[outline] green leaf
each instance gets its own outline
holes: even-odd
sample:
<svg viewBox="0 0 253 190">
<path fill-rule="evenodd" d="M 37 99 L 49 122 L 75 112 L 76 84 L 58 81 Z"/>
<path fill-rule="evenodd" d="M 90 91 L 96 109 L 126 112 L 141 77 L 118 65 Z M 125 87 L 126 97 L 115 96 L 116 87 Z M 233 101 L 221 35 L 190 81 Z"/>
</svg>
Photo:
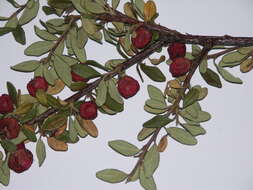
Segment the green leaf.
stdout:
<svg viewBox="0 0 253 190">
<path fill-rule="evenodd" d="M 93 66 L 108 72 L 109 71 L 111 71 L 109 69 L 104 66 L 93 60 L 89 60 L 85 61 L 85 64 Z"/>
<path fill-rule="evenodd" d="M 86 31 L 85 31 L 83 27 L 82 27 L 78 29 L 77 35 L 77 39 L 78 45 L 77 43 L 78 48 L 82 49 L 83 48 L 84 48 L 88 40 L 88 35 Z"/>
<path fill-rule="evenodd" d="M 183 105 L 184 109 L 185 108 L 191 105 L 197 101 L 199 97 L 199 91 L 197 89 L 193 88 L 191 88 L 184 98 Z"/>
<path fill-rule="evenodd" d="M 159 109 L 162 110 L 167 109 L 167 105 L 166 104 L 163 100 L 163 102 L 152 99 L 150 99 L 146 101 L 145 104 L 146 105 L 150 107 L 155 109 Z"/>
<path fill-rule="evenodd" d="M 150 85 L 148 85 L 148 88 L 147 86 L 149 96 L 151 99 L 156 100 L 162 102 L 166 103 L 165 102 L 165 96 L 164 96 L 162 91 L 158 88 L 154 86 Z"/>
<path fill-rule="evenodd" d="M 10 169 L 9 169 L 7 160 L 4 161 L 4 162 L 0 160 L 0 184 L 1 182 L 4 186 L 8 186 L 9 185 L 10 175 Z"/>
<path fill-rule="evenodd" d="M 95 22 L 96 21 L 92 19 L 88 19 L 83 17 L 81 18 L 82 20 L 82 25 L 84 29 L 88 34 L 92 35 L 96 33 L 99 29 Z"/>
<path fill-rule="evenodd" d="M 68 86 L 70 86 L 72 82 L 71 72 L 71 68 L 70 67 L 63 58 L 62 60 L 62 56 L 60 56 L 56 55 L 55 57 L 54 55 L 54 68 L 57 74 L 62 81 Z"/>
<path fill-rule="evenodd" d="M 17 91 L 15 87 L 11 82 L 7 82 L 7 87 L 8 93 L 11 98 L 11 99 L 16 106 L 17 104 L 17 98 L 18 96 Z"/>
<path fill-rule="evenodd" d="M 36 60 L 30 60 L 32 61 L 27 61 L 23 62 L 11 67 L 11 69 L 16 70 L 14 71 L 27 72 L 32 72 L 36 70 L 40 65 L 40 62 Z"/>
<path fill-rule="evenodd" d="M 167 117 L 169 116 L 163 115 L 158 115 L 154 117 L 143 124 L 143 127 L 148 128 L 159 128 L 164 127 L 171 122 L 173 121 Z"/>
<path fill-rule="evenodd" d="M 219 88 L 223 87 L 222 86 L 219 75 L 210 69 L 208 68 L 206 72 L 205 73 L 201 73 L 201 75 L 203 78 L 207 83 L 208 84 L 215 87 Z"/>
<path fill-rule="evenodd" d="M 58 39 L 55 35 L 51 34 L 46 30 L 42 30 L 40 29 L 36 26 L 34 26 L 34 30 L 37 36 L 44 40 L 49 41 L 56 41 Z"/>
<path fill-rule="evenodd" d="M 106 169 L 101 171 L 100 171 L 96 173 L 96 177 L 101 180 L 109 183 L 117 183 L 121 182 L 125 180 L 127 176 L 127 174 L 119 170 L 115 169 Z"/>
<path fill-rule="evenodd" d="M 123 155 L 128 157 L 133 156 L 140 152 L 140 149 L 138 148 L 134 145 L 129 143 L 129 142 L 122 140 L 116 140 L 112 141 L 109 141 L 108 144 L 113 150 Z"/>
<path fill-rule="evenodd" d="M 23 126 L 22 131 L 26 137 L 27 137 L 29 141 L 34 142 L 38 141 L 37 140 L 37 138 L 35 132 L 32 131 L 24 127 Z"/>
<path fill-rule="evenodd" d="M 248 55 L 249 54 L 253 51 L 253 46 L 248 46 L 250 47 L 242 47 L 238 49 L 238 52 L 242 54 Z"/>
<path fill-rule="evenodd" d="M 77 135 L 78 135 L 76 130 L 74 126 L 74 122 L 72 118 L 70 116 L 69 118 L 69 137 L 71 141 L 75 141 L 77 139 Z"/>
<path fill-rule="evenodd" d="M 146 190 L 157 190 L 157 189 L 153 176 L 152 176 L 148 178 L 147 178 L 145 174 L 144 169 L 142 166 L 140 169 L 140 183 L 142 187 Z"/>
<path fill-rule="evenodd" d="M 30 56 L 40 56 L 50 51 L 54 44 L 53 42 L 47 41 L 40 41 L 36 42 L 32 44 L 24 50 L 25 55 Z"/>
<path fill-rule="evenodd" d="M 124 109 L 124 104 L 120 104 L 114 100 L 110 97 L 109 93 L 107 93 L 106 97 L 106 101 L 104 105 L 105 107 L 106 105 L 107 110 L 109 109 L 111 113 L 112 110 L 115 115 L 114 111 L 115 112 L 122 112 Z"/>
<path fill-rule="evenodd" d="M 137 9 L 141 14 L 143 17 L 144 13 L 144 7 L 145 3 L 144 0 L 134 0 L 134 4 Z"/>
<path fill-rule="evenodd" d="M 75 118 L 74 122 L 74 126 L 79 136 L 83 138 L 87 136 L 88 134 L 80 125 L 76 118 Z"/>
<path fill-rule="evenodd" d="M 142 128 L 142 130 L 138 133 L 137 138 L 139 141 L 143 141 L 144 140 L 150 136 L 154 133 L 156 129 L 154 128 Z"/>
<path fill-rule="evenodd" d="M 90 12 L 92 13 L 99 14 L 104 13 L 105 11 L 103 5 L 101 5 L 98 1 L 94 0 L 86 0 L 84 1 L 83 1 L 85 8 L 86 9 Z"/>
<path fill-rule="evenodd" d="M 150 107 L 146 105 L 144 105 L 144 110 L 149 113 L 157 115 L 157 114 L 161 114 L 166 112 L 168 110 L 166 109 L 158 109 Z"/>
<path fill-rule="evenodd" d="M 71 0 L 72 3 L 78 12 L 83 13 L 87 13 L 87 11 L 85 11 L 85 10 L 81 5 L 82 0 Z"/>
<path fill-rule="evenodd" d="M 16 150 L 16 145 L 10 141 L 8 140 L 2 140 L 1 142 L 0 140 L 1 146 L 2 144 L 3 149 L 9 152 L 15 152 Z"/>
<path fill-rule="evenodd" d="M 206 130 L 199 125 L 193 125 L 187 124 L 183 124 L 183 127 L 190 133 L 192 134 L 190 135 L 196 136 L 200 135 L 204 135 L 206 132 Z"/>
<path fill-rule="evenodd" d="M 207 59 L 204 59 L 199 66 L 199 69 L 200 73 L 205 73 L 206 72 L 208 67 L 208 63 Z"/>
<path fill-rule="evenodd" d="M 101 76 L 101 74 L 91 67 L 83 64 L 77 64 L 75 65 L 74 65 L 71 67 L 73 72 L 74 72 L 79 75 L 87 79 L 97 78 L 97 77 Z"/>
<path fill-rule="evenodd" d="M 158 82 L 162 82 L 166 81 L 166 77 L 164 75 L 160 70 L 158 67 L 148 66 L 147 66 L 144 64 L 140 64 L 140 67 L 143 72 L 152 80 Z"/>
<path fill-rule="evenodd" d="M 36 92 L 36 98 L 40 104 L 47 107 L 48 105 L 47 99 L 47 95 L 46 92 L 41 89 L 38 89 Z"/>
<path fill-rule="evenodd" d="M 148 178 L 152 177 L 153 174 L 158 167 L 159 165 L 160 159 L 160 155 L 157 148 L 157 145 L 154 144 L 147 153 L 144 158 L 144 160 L 143 164 L 145 172 L 145 176 Z"/>
<path fill-rule="evenodd" d="M 229 82 L 238 84 L 242 84 L 244 82 L 239 78 L 234 76 L 225 69 L 223 68 L 219 65 L 215 64 L 216 67 L 218 72 L 219 72 L 223 79 Z"/>
<path fill-rule="evenodd" d="M 5 27 L 0 27 L 0 36 L 2 36 L 8 33 L 13 31 L 13 28 Z"/>
<path fill-rule="evenodd" d="M 113 9 L 117 9 L 118 6 L 120 2 L 120 0 L 112 0 L 112 5 Z"/>
<path fill-rule="evenodd" d="M 77 40 L 77 33 L 75 29 L 72 29 L 70 33 L 70 40 L 72 49 L 74 52 L 74 53 L 80 62 L 85 62 L 87 58 L 86 57 L 86 53 L 84 48 L 79 48 L 78 46 L 79 42 Z"/>
<path fill-rule="evenodd" d="M 25 45 L 26 43 L 26 39 L 25 32 L 21 26 L 19 24 L 15 30 L 14 29 L 12 33 L 16 41 L 17 42 L 21 44 L 21 45 Z"/>
<path fill-rule="evenodd" d="M 115 83 L 113 80 L 113 79 L 109 80 L 108 81 L 108 91 L 112 99 L 119 103 L 119 104 L 123 104 L 124 103 L 123 99 L 122 99 L 120 94 L 119 93 Z"/>
<path fill-rule="evenodd" d="M 201 50 L 201 48 L 197 45 L 192 45 L 192 55 L 194 56 L 198 56 L 200 54 Z"/>
<path fill-rule="evenodd" d="M 10 28 L 15 29 L 18 25 L 18 19 L 16 15 L 12 17 L 11 17 L 5 25 L 5 28 Z"/>
<path fill-rule="evenodd" d="M 36 154 L 38 159 L 39 165 L 39 167 L 41 167 L 45 160 L 46 156 L 46 150 L 44 142 L 40 139 L 42 138 L 40 138 L 37 143 L 36 146 Z"/>
<path fill-rule="evenodd" d="M 222 62 L 227 63 L 235 63 L 239 62 L 247 56 L 247 55 L 242 54 L 237 51 L 233 52 L 227 54 L 222 57 Z"/>
<path fill-rule="evenodd" d="M 0 21 L 5 21 L 9 19 L 10 18 L 6 17 L 0 16 Z"/>
<path fill-rule="evenodd" d="M 205 122 L 211 119 L 211 115 L 207 112 L 203 111 L 199 111 L 197 115 L 197 117 L 193 117 L 190 112 L 189 112 L 185 109 L 181 111 L 180 114 L 182 117 L 192 121 L 200 123 L 201 122 Z"/>
<path fill-rule="evenodd" d="M 169 127 L 171 128 L 167 128 L 166 130 L 169 136 L 175 140 L 182 144 L 189 145 L 196 145 L 197 143 L 197 139 L 190 134 L 190 133 L 183 129 L 175 127 Z"/>
<path fill-rule="evenodd" d="M 26 24 L 28 23 L 36 17 L 38 13 L 39 7 L 40 7 L 39 0 L 35 1 L 34 0 L 30 0 L 27 5 L 22 14 L 19 20 L 19 24 L 22 25 Z M 29 5 L 32 4 L 32 6 Z"/>
<path fill-rule="evenodd" d="M 61 127 L 66 124 L 67 120 L 66 116 L 62 114 L 55 114 L 55 115 L 48 117 L 42 125 L 41 129 L 47 131 L 52 131 L 59 128 L 60 127 Z"/>
</svg>

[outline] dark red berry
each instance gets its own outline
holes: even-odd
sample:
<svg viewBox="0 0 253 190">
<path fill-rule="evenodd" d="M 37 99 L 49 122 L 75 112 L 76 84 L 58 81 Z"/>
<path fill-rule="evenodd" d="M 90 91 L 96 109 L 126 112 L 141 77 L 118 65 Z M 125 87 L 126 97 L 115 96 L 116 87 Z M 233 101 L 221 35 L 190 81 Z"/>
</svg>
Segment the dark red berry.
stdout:
<svg viewBox="0 0 253 190">
<path fill-rule="evenodd" d="M 141 26 L 137 28 L 134 32 L 131 39 L 132 41 L 133 46 L 139 49 L 141 49 L 145 47 L 151 42 L 152 38 L 152 34 L 146 27 L 142 26 Z"/>
<path fill-rule="evenodd" d="M 170 65 L 170 71 L 173 77 L 179 77 L 184 75 L 188 72 L 189 72 L 191 62 L 187 59 L 185 58 L 181 58 L 182 57 L 178 58 L 175 58 L 171 64 Z"/>
<path fill-rule="evenodd" d="M 27 88 L 30 95 L 35 97 L 36 96 L 36 92 L 39 88 L 40 89 L 44 91 L 47 91 L 48 87 L 48 84 L 44 77 L 36 77 L 30 81 L 27 85 Z"/>
<path fill-rule="evenodd" d="M 92 120 L 96 118 L 97 116 L 97 106 L 94 102 L 90 101 L 86 102 L 85 102 L 80 105 L 80 107 L 79 112 L 81 117 L 86 120 Z"/>
<path fill-rule="evenodd" d="M 84 78 L 77 74 L 73 72 L 71 72 L 72 78 L 73 81 L 76 82 L 86 82 L 89 80 L 85 78 Z"/>
<path fill-rule="evenodd" d="M 186 53 L 186 45 L 182 43 L 172 43 L 168 48 L 167 50 L 171 60 L 175 60 L 173 59 L 180 57 L 184 57 Z"/>
<path fill-rule="evenodd" d="M 118 82 L 118 90 L 122 97 L 126 98 L 126 99 L 131 97 L 135 95 L 139 90 L 140 89 L 140 85 L 139 85 L 138 81 L 133 78 L 129 76 L 125 76 L 121 78 Z"/>
<path fill-rule="evenodd" d="M 0 132 L 8 139 L 13 139 L 17 137 L 18 137 L 20 130 L 20 126 L 17 119 L 13 118 L 5 118 L 0 120 Z"/>
<path fill-rule="evenodd" d="M 13 112 L 14 108 L 13 103 L 9 95 L 5 94 L 2 94 L 0 97 L 0 112 L 1 114 L 5 114 L 8 113 Z"/>
<path fill-rule="evenodd" d="M 33 162 L 33 155 L 31 151 L 25 148 L 21 148 L 23 149 L 17 149 L 13 154 L 12 152 L 9 158 L 8 163 L 9 168 L 16 172 L 17 173 L 21 173 L 29 169 L 31 166 Z"/>
</svg>

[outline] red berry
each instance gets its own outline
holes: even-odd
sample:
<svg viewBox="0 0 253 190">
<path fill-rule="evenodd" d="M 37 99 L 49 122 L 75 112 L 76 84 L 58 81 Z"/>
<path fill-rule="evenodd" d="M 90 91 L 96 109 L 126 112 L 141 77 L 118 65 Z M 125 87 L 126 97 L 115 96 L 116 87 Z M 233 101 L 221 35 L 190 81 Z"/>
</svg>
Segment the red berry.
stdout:
<svg viewBox="0 0 253 190">
<path fill-rule="evenodd" d="M 13 112 L 14 109 L 12 100 L 11 100 L 10 96 L 6 94 L 2 94 L 2 96 L 0 96 L 0 112 L 1 114 L 5 114 L 8 113 Z"/>
<path fill-rule="evenodd" d="M 121 78 L 118 82 L 118 90 L 122 97 L 126 98 L 126 99 L 131 97 L 135 95 L 139 90 L 140 89 L 140 85 L 139 85 L 138 81 L 133 78 L 129 76 L 125 76 Z"/>
<path fill-rule="evenodd" d="M 173 77 L 179 77 L 184 75 L 189 71 L 191 62 L 188 59 L 180 57 L 181 58 L 175 58 L 171 64 L 170 65 L 170 71 Z"/>
<path fill-rule="evenodd" d="M 178 57 L 184 57 L 186 53 L 186 45 L 181 43 L 172 43 L 168 48 L 167 50 L 171 60 L 173 60 Z"/>
<path fill-rule="evenodd" d="M 48 84 L 44 77 L 36 77 L 30 81 L 27 85 L 27 88 L 30 95 L 35 97 L 36 96 L 36 92 L 39 88 L 40 89 L 44 91 L 47 91 L 48 87 Z"/>
<path fill-rule="evenodd" d="M 131 37 L 132 43 L 136 48 L 141 49 L 145 47 L 151 42 L 152 38 L 152 34 L 146 27 L 142 26 L 138 27 L 134 32 L 134 35 L 132 35 L 132 39 Z"/>
<path fill-rule="evenodd" d="M 71 72 L 72 78 L 73 81 L 76 82 L 80 82 L 81 81 L 86 82 L 89 80 L 85 78 L 84 78 L 77 74 L 73 72 Z"/>
<path fill-rule="evenodd" d="M 90 101 L 86 102 L 85 102 L 80 105 L 80 110 L 79 108 L 80 115 L 83 119 L 88 120 L 92 120 L 96 118 L 97 116 L 97 106 L 94 102 Z"/>
<path fill-rule="evenodd" d="M 25 148 L 21 149 L 17 149 L 13 154 L 12 152 L 9 158 L 8 163 L 9 168 L 16 172 L 17 173 L 21 173 L 25 171 L 30 168 L 33 162 L 33 155 L 31 151 Z"/>
<path fill-rule="evenodd" d="M 8 139 L 12 139 L 16 138 L 19 134 L 20 130 L 20 126 L 17 119 L 13 118 L 5 118 L 0 120 L 0 132 L 4 134 L 4 136 Z"/>
</svg>

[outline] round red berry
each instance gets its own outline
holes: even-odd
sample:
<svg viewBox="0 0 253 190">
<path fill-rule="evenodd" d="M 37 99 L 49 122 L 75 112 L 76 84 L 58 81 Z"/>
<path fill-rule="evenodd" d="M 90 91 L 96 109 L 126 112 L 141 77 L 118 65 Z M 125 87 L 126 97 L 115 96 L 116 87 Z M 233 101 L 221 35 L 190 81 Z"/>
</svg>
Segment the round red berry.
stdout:
<svg viewBox="0 0 253 190">
<path fill-rule="evenodd" d="M 13 118 L 5 118 L 0 120 L 0 133 L 4 134 L 4 136 L 8 139 L 13 139 L 17 137 L 18 137 L 20 130 L 20 126 L 17 119 Z"/>
<path fill-rule="evenodd" d="M 168 48 L 167 50 L 171 60 L 175 60 L 173 59 L 180 57 L 184 57 L 186 54 L 186 45 L 182 43 L 172 43 Z"/>
<path fill-rule="evenodd" d="M 14 108 L 13 103 L 9 95 L 5 94 L 2 94 L 0 97 L 0 112 L 1 114 L 5 114 L 8 113 L 13 112 Z"/>
<path fill-rule="evenodd" d="M 97 116 L 97 106 L 94 102 L 90 101 L 86 102 L 85 102 L 80 105 L 79 113 L 82 118 L 86 120 L 92 120 L 96 118 Z"/>
<path fill-rule="evenodd" d="M 37 90 L 40 89 L 44 91 L 47 91 L 48 87 L 48 84 L 44 77 L 36 77 L 30 81 L 27 85 L 27 88 L 30 95 L 35 97 L 36 95 Z"/>
<path fill-rule="evenodd" d="M 139 27 L 135 30 L 133 35 L 132 36 L 131 41 L 132 39 L 132 43 L 136 48 L 141 49 L 145 47 L 151 42 L 152 38 L 152 34 L 146 27 L 142 26 Z"/>
<path fill-rule="evenodd" d="M 133 78 L 129 76 L 125 76 L 121 78 L 118 82 L 118 90 L 122 97 L 126 98 L 126 99 L 131 97 L 135 95 L 139 90 L 140 89 L 140 85 L 139 85 L 138 81 Z"/>
<path fill-rule="evenodd" d="M 189 72 L 191 62 L 188 59 L 184 58 L 175 58 L 171 64 L 170 65 L 170 71 L 173 77 L 179 77 L 184 75 L 188 72 Z"/>
<path fill-rule="evenodd" d="M 12 152 L 9 158 L 8 163 L 9 168 L 16 172 L 17 173 L 21 173 L 29 169 L 31 166 L 33 162 L 33 155 L 31 151 L 25 148 L 21 148 L 23 149 L 17 149 L 13 154 Z"/>
</svg>

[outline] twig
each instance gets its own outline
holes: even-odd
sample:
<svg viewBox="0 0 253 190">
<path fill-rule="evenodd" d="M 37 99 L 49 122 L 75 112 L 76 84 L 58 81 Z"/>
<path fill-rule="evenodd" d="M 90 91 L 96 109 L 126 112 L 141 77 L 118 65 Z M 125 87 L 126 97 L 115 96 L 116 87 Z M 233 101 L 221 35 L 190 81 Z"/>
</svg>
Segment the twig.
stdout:
<svg viewBox="0 0 253 190">
<path fill-rule="evenodd" d="M 190 84 L 190 82 L 192 77 L 199 65 L 206 56 L 213 46 L 211 42 L 205 45 L 200 54 L 195 60 L 193 60 L 189 73 L 188 73 L 183 85 L 183 91 L 182 95 Z M 139 158 L 133 170 L 129 174 L 126 182 L 129 182 L 131 177 L 133 176 L 140 165 L 142 164 L 146 154 L 148 151 L 153 141 L 154 143 L 156 139 L 161 129 L 162 128 L 157 128 L 147 143 L 143 146 L 141 154 L 140 153 Z M 182 97 L 180 94 L 169 110 L 167 114 L 168 116 L 172 113 L 174 113 L 177 108 L 178 108 L 179 104 L 182 99 Z"/>
</svg>

